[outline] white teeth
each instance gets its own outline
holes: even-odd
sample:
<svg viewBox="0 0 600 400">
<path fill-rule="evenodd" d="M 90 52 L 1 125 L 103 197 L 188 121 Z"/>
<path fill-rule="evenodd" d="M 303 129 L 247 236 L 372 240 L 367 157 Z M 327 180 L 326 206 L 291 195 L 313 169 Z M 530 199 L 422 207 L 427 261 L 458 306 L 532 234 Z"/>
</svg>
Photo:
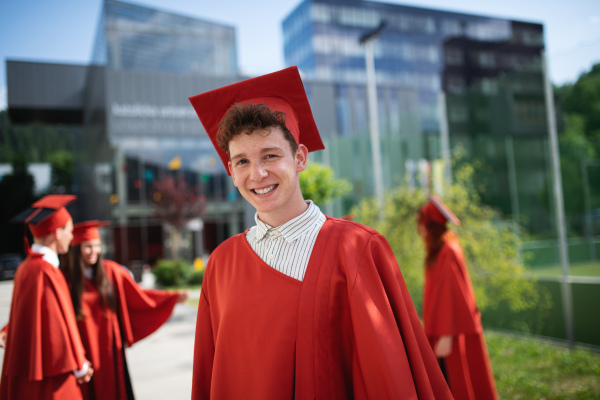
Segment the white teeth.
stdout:
<svg viewBox="0 0 600 400">
<path fill-rule="evenodd" d="M 276 185 L 273 185 L 263 189 L 255 189 L 255 192 L 258 194 L 262 195 L 268 193 L 274 189 Z"/>
</svg>

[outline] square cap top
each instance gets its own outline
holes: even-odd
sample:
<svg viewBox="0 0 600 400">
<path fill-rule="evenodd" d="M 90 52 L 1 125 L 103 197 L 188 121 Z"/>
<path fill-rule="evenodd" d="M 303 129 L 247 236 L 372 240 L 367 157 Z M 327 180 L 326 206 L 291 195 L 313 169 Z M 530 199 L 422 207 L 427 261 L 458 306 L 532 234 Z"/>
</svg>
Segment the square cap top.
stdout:
<svg viewBox="0 0 600 400">
<path fill-rule="evenodd" d="M 43 237 L 60 227 L 64 226 L 71 217 L 65 207 L 77 198 L 73 195 L 48 195 L 39 200 L 10 220 L 14 223 L 28 223 L 34 237 Z"/>
<path fill-rule="evenodd" d="M 460 221 L 453 212 L 449 209 L 445 203 L 435 195 L 429 195 L 429 200 L 427 204 L 421 208 L 421 212 L 425 217 L 425 223 L 427 224 L 429 220 L 431 220 L 439 224 L 444 224 L 449 221 L 456 225 L 460 225 Z"/>
<path fill-rule="evenodd" d="M 297 143 L 305 145 L 309 152 L 324 149 L 304 88 L 298 69 L 294 66 L 272 73 L 246 80 L 190 97 L 189 99 L 228 172 L 229 155 L 217 145 L 217 135 L 220 122 L 232 106 L 237 103 L 247 103 L 264 104 L 274 111 L 281 111 L 285 113 L 285 124 Z"/>
</svg>

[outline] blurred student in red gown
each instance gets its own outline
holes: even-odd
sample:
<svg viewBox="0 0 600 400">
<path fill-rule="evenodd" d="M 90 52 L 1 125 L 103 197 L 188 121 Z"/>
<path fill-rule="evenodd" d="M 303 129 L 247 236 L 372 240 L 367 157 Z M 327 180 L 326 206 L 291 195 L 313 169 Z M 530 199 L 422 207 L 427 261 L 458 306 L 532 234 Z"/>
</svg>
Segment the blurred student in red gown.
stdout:
<svg viewBox="0 0 600 400">
<path fill-rule="evenodd" d="M 67 252 L 72 238 L 73 225 L 71 216 L 65 207 L 77 197 L 70 195 L 48 195 L 38 201 L 15 217 L 13 221 L 27 224 L 35 240 L 30 249 L 26 240 L 27 257 L 21 264 L 15 274 L 9 322 L 2 330 L 0 347 L 6 347 L 0 383 L 0 399 L 81 399 L 80 385 L 89 381 L 94 371 L 88 360 L 79 335 L 67 285 L 59 269 L 59 255 Z"/>
<path fill-rule="evenodd" d="M 125 356 L 125 348 L 149 335 L 161 326 L 170 316 L 176 303 L 184 301 L 187 297 L 187 291 L 144 290 L 135 281 L 128 270 L 116 262 L 102 259 L 101 252 L 101 242 L 98 228 L 109 223 L 96 221 L 86 221 L 74 225 L 72 242 L 65 265 L 61 267 L 69 286 L 72 301 L 77 319 L 77 324 L 86 353 L 95 369 L 94 377 L 90 382 L 81 386 L 84 399 L 134 399 Z"/>
<path fill-rule="evenodd" d="M 431 195 L 427 204 L 420 209 L 417 220 L 418 230 L 424 241 L 426 249 L 424 298 L 422 315 L 426 334 L 455 399 L 482 400 L 498 398 L 491 368 L 483 335 L 480 313 L 477 307 L 473 289 L 463 253 L 456 234 L 447 228 L 448 220 L 458 226 L 461 222 L 444 203 L 434 195 Z"/>
</svg>

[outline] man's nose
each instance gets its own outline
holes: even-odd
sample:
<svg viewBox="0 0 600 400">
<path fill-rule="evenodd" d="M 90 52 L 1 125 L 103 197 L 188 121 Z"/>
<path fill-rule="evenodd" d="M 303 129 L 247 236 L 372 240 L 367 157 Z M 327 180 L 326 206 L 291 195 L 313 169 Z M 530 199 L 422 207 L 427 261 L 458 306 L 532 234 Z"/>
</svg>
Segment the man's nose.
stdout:
<svg viewBox="0 0 600 400">
<path fill-rule="evenodd" d="M 260 163 L 256 163 L 252 166 L 251 171 L 251 179 L 255 181 L 259 181 L 266 177 L 268 174 L 264 167 Z"/>
</svg>

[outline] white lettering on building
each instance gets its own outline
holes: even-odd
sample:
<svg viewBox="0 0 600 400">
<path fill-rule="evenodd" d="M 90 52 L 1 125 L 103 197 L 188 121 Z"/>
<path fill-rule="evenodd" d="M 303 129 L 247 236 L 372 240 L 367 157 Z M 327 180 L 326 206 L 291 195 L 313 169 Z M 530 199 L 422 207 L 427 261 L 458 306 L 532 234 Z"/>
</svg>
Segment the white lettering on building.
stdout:
<svg viewBox="0 0 600 400">
<path fill-rule="evenodd" d="M 196 114 L 192 106 L 182 106 L 168 105 L 158 106 L 149 104 L 139 103 L 128 104 L 112 103 L 111 106 L 111 113 L 113 117 L 136 118 L 159 118 L 166 119 L 187 118 L 194 119 L 196 118 Z"/>
</svg>

